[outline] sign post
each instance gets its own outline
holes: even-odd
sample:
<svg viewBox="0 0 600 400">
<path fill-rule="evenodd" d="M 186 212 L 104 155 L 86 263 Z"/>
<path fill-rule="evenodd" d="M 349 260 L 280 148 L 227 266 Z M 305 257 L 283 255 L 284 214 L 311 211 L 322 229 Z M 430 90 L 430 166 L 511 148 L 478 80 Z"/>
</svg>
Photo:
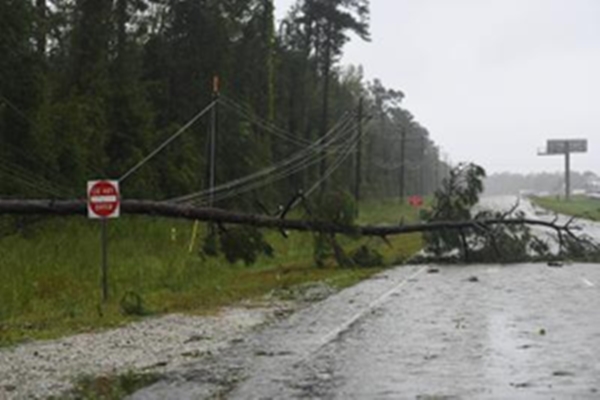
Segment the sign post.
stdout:
<svg viewBox="0 0 600 400">
<path fill-rule="evenodd" d="M 118 218 L 120 213 L 120 203 L 119 182 L 112 180 L 97 180 L 95 181 L 88 181 L 87 188 L 88 204 L 88 217 L 91 219 L 100 219 L 101 223 L 101 273 L 102 299 L 105 303 L 108 298 L 108 274 L 107 247 L 108 243 L 107 232 L 107 220 L 110 218 Z"/>
<path fill-rule="evenodd" d="M 570 157 L 571 153 L 583 153 L 587 152 L 588 144 L 586 139 L 561 139 L 557 140 L 547 140 L 546 150 L 538 153 L 538 155 L 565 155 L 565 200 L 569 202 L 570 196 Z"/>
</svg>

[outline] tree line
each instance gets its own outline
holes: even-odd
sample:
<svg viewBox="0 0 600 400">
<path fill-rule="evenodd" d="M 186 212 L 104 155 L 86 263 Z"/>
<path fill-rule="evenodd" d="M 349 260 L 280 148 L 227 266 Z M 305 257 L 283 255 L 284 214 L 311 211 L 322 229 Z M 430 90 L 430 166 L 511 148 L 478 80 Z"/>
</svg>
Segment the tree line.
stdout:
<svg viewBox="0 0 600 400">
<path fill-rule="evenodd" d="M 485 181 L 485 191 L 486 195 L 515 195 L 521 193 L 527 193 L 543 195 L 563 195 L 564 191 L 565 177 L 564 173 L 558 172 L 550 173 L 546 172 L 540 173 L 521 174 L 504 172 L 505 173 L 496 173 L 487 177 Z M 593 183 L 598 181 L 598 176 L 590 171 L 583 172 L 571 171 L 570 179 L 572 190 L 581 191 L 596 191 Z"/>
<path fill-rule="evenodd" d="M 50 196 L 56 198 L 84 197 L 86 179 L 120 177 L 210 103 L 212 110 L 126 181 L 122 189 L 124 196 L 165 200 L 208 188 L 211 148 L 214 143 L 214 180 L 217 185 L 235 181 L 252 173 L 264 178 L 239 195 L 222 196 L 221 207 L 261 207 L 267 210 L 319 182 L 320 191 L 342 190 L 368 197 L 397 197 L 432 193 L 449 170 L 430 134 L 402 104 L 403 92 L 386 87 L 378 80 L 366 81 L 361 68 L 339 63 L 348 40 L 370 40 L 369 0 L 298 0 L 280 23 L 276 24 L 272 0 L 0 0 L 0 196 L 7 198 Z M 282 170 L 272 168 L 302 159 L 295 167 Z"/>
</svg>

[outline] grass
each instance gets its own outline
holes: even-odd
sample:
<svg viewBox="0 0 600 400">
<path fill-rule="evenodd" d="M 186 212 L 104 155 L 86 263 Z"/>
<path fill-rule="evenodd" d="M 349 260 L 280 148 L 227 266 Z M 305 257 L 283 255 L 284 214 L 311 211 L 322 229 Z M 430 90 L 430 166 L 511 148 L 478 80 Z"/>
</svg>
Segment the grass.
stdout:
<svg viewBox="0 0 600 400">
<path fill-rule="evenodd" d="M 211 313 L 220 307 L 234 304 L 246 299 L 256 299 L 276 289 L 283 289 L 307 282 L 324 281 L 338 288 L 346 287 L 379 272 L 382 268 L 338 268 L 333 261 L 318 269 L 313 262 L 313 235 L 292 232 L 287 240 L 276 231 L 265 232 L 265 236 L 276 252 L 274 258 L 262 257 L 251 267 L 242 263 L 230 264 L 221 257 L 204 257 L 198 250 L 205 235 L 205 224 L 200 223 L 196 240 L 192 243 L 193 251 L 189 251 L 194 229 L 193 221 L 133 216 L 126 216 L 109 222 L 109 302 L 101 302 L 100 279 L 100 223 L 82 217 L 48 218 L 29 224 L 20 224 L 14 218 L 4 217 L 0 221 L 0 274 L 0 346 L 18 343 L 26 340 L 52 338 L 74 333 L 116 326 L 150 315 L 174 312 Z M 393 237 L 387 242 L 379 238 L 340 238 L 340 242 L 348 252 L 365 244 L 381 253 L 386 265 L 401 263 L 423 246 L 420 234 Z M 366 203 L 361 209 L 360 223 L 397 222 L 404 217 L 406 221 L 414 221 L 418 216 L 414 209 L 390 203 Z"/>
<path fill-rule="evenodd" d="M 565 201 L 564 199 L 553 197 L 536 197 L 532 198 L 534 203 L 542 207 L 555 212 L 567 215 L 575 216 L 596 221 L 600 221 L 600 200 L 590 198 L 583 196 L 573 196 L 570 201 Z"/>
<path fill-rule="evenodd" d="M 160 377 L 155 374 L 144 374 L 131 371 L 120 375 L 98 376 L 100 377 L 88 376 L 82 377 L 77 381 L 74 389 L 69 393 L 68 398 L 72 398 L 84 400 L 119 399 L 124 398 L 137 390 L 155 383 Z"/>
</svg>

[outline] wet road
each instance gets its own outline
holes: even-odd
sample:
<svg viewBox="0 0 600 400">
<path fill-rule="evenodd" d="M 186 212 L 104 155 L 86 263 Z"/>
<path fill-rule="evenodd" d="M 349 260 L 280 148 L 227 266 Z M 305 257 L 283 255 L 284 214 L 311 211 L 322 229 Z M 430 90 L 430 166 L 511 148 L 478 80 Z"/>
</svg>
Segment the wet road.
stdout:
<svg viewBox="0 0 600 400">
<path fill-rule="evenodd" d="M 518 201 L 518 210 L 524 213 L 526 218 L 543 220 L 548 221 L 554 221 L 558 224 L 567 224 L 572 218 L 564 215 L 557 215 L 553 213 L 536 206 L 526 198 L 520 198 L 516 196 L 494 196 L 492 197 L 486 197 L 482 198 L 477 208 L 485 208 L 497 211 L 506 211 L 511 209 Z M 592 238 L 597 242 L 600 242 L 600 223 L 583 219 L 576 219 L 572 224 L 574 230 L 578 234 L 584 234 Z M 549 242 L 554 242 L 553 236 L 554 232 L 545 228 L 539 227 L 532 227 L 532 229 L 539 237 L 550 239 Z M 556 250 L 556 243 L 552 243 L 551 249 Z"/>
<path fill-rule="evenodd" d="M 540 263 L 508 266 L 460 266 L 436 268 L 437 274 L 422 266 L 397 268 L 313 305 L 231 347 L 228 351 L 205 359 L 151 387 L 137 393 L 133 398 L 200 398 L 212 396 L 237 399 L 300 398 L 363 399 L 522 398 L 527 399 L 600 398 L 600 265 L 574 264 L 555 269 Z"/>
</svg>

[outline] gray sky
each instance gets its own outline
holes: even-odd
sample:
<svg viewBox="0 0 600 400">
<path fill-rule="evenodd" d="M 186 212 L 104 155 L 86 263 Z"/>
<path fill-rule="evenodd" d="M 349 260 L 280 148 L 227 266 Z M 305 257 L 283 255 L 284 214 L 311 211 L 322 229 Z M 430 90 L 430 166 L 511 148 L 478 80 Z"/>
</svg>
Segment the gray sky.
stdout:
<svg viewBox="0 0 600 400">
<path fill-rule="evenodd" d="M 434 140 L 449 154 L 452 161 L 475 161 L 491 172 L 509 171 L 516 172 L 560 171 L 564 164 L 563 156 L 539 157 L 535 154 L 548 138 L 588 138 L 589 153 L 572 156 L 573 169 L 600 172 L 600 53 L 600 1 L 594 0 L 371 0 L 371 43 L 365 43 L 356 38 L 346 46 L 343 64 L 363 65 L 367 79 L 380 78 L 387 87 L 401 90 L 406 94 L 405 105 L 430 132 Z M 277 17 L 281 18 L 295 0 L 275 0 Z"/>
</svg>

